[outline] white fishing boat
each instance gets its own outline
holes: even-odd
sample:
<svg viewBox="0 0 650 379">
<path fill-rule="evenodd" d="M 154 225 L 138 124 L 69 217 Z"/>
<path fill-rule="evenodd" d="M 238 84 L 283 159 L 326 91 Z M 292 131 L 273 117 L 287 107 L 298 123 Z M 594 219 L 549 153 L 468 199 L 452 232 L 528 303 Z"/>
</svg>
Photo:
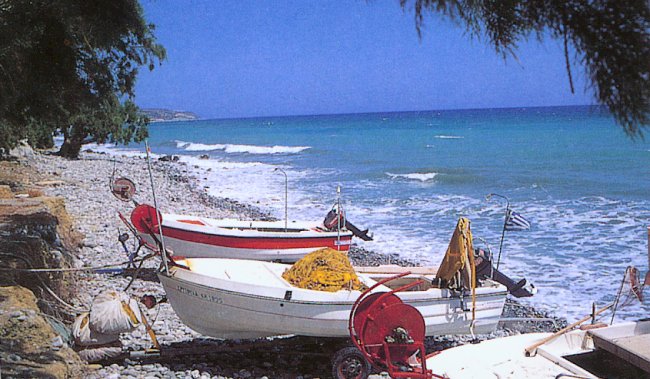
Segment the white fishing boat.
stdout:
<svg viewBox="0 0 650 379">
<path fill-rule="evenodd" d="M 178 265 L 170 265 L 168 272 L 161 271 L 158 275 L 173 309 L 183 322 L 194 330 L 204 335 L 219 338 L 254 338 L 279 335 L 298 335 L 328 337 L 349 337 L 348 323 L 352 306 L 362 293 L 356 290 L 343 290 L 328 292 L 297 288 L 284 279 L 281 275 L 290 265 L 262 261 L 204 258 L 177 260 Z M 419 286 L 396 294 L 404 303 L 414 306 L 422 315 L 426 326 L 426 335 L 489 333 L 496 328 L 505 303 L 507 288 L 489 279 L 484 280 L 475 288 L 474 305 L 470 293 L 435 287 L 430 283 L 434 276 L 425 272 L 405 276 L 396 281 L 377 286 L 372 292 L 384 292 L 418 279 L 425 279 Z M 359 278 L 368 288 L 387 276 L 376 268 L 371 273 L 356 272 Z"/>
<path fill-rule="evenodd" d="M 427 359 L 427 365 L 437 373 L 446 375 L 451 378 L 559 378 L 650 378 L 650 320 L 629 322 L 594 329 L 576 330 L 558 336 L 533 349 L 529 348 L 551 338 L 552 333 L 531 333 L 485 341 L 478 344 L 470 344 L 442 351 L 438 354 Z"/>
<path fill-rule="evenodd" d="M 345 253 L 349 250 L 353 234 L 365 240 L 371 240 L 366 231 L 361 231 L 343 218 L 337 219 L 336 215 L 330 216 L 323 221 L 304 222 L 296 221 L 242 221 L 230 219 L 215 219 L 203 217 L 165 213 L 156 214 L 155 208 L 143 204 L 135 208 L 131 215 L 131 222 L 139 234 L 145 241 L 154 244 L 154 238 L 160 239 L 160 229 L 164 237 L 166 248 L 172 251 L 175 259 L 190 258 L 226 258 L 294 262 L 310 252 L 323 248 L 331 248 Z M 163 223 L 159 230 L 158 219 Z"/>
</svg>

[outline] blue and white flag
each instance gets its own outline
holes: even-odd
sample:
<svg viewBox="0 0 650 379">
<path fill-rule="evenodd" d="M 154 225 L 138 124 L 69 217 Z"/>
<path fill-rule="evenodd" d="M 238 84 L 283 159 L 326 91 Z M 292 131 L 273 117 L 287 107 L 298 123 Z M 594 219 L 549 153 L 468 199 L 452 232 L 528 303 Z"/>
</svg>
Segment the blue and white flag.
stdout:
<svg viewBox="0 0 650 379">
<path fill-rule="evenodd" d="M 508 210 L 507 216 L 504 228 L 508 231 L 521 231 L 530 229 L 531 225 L 529 221 L 518 213 L 511 210 Z"/>
</svg>

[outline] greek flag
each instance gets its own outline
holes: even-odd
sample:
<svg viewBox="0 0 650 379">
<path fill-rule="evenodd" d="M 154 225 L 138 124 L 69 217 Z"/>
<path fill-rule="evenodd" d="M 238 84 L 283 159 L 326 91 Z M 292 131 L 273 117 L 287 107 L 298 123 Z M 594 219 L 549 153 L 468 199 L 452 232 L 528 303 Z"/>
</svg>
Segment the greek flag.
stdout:
<svg viewBox="0 0 650 379">
<path fill-rule="evenodd" d="M 508 231 L 517 231 L 528 230 L 531 226 L 530 222 L 518 213 L 511 210 L 508 210 L 507 216 L 504 228 Z"/>
</svg>

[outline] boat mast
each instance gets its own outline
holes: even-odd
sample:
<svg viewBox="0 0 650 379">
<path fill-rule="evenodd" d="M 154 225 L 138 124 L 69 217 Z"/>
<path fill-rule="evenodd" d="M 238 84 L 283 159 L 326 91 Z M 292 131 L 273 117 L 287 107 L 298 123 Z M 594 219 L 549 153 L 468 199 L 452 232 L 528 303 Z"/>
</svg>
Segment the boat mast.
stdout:
<svg viewBox="0 0 650 379">
<path fill-rule="evenodd" d="M 155 213 L 158 226 L 161 244 L 161 256 L 165 270 L 165 274 L 169 274 L 169 270 L 167 261 L 165 244 L 163 235 L 162 230 L 162 223 L 160 218 L 160 214 L 158 210 L 157 202 L 155 193 L 155 189 L 152 172 L 151 166 L 150 155 L 150 149 L 147 141 L 145 141 L 146 154 L 146 158 L 147 162 L 149 175 L 153 198 Z"/>
<path fill-rule="evenodd" d="M 277 167 L 273 170 L 276 171 L 280 171 L 283 175 L 284 173 L 285 181 L 285 228 L 284 228 L 286 233 L 288 229 L 288 177 L 286 173 L 282 168 Z"/>
<path fill-rule="evenodd" d="M 337 250 L 340 251 L 341 247 L 340 237 L 341 227 L 341 217 L 342 213 L 341 206 L 340 198 L 341 190 L 340 185 L 337 185 L 337 214 L 338 212 L 337 219 Z"/>
<path fill-rule="evenodd" d="M 486 200 L 490 201 L 488 200 L 493 196 L 499 197 L 506 200 L 506 206 L 504 219 L 504 223 L 502 229 L 501 237 L 499 247 L 499 251 L 497 260 L 496 269 L 498 270 L 500 262 L 504 238 L 505 236 L 506 226 L 508 219 L 510 208 L 510 206 L 509 199 L 505 196 L 494 193 L 491 193 L 486 196 Z"/>
</svg>

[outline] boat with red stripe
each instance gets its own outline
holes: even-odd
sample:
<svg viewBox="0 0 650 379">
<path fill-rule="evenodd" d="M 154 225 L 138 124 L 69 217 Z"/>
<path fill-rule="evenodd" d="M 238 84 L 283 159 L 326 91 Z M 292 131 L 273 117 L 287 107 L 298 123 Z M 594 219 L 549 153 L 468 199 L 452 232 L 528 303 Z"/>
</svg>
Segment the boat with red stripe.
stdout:
<svg viewBox="0 0 650 379">
<path fill-rule="evenodd" d="M 288 223 L 284 221 L 245 221 L 230 219 L 215 219 L 196 216 L 165 213 L 158 212 L 151 205 L 141 204 L 136 207 L 131 214 L 131 222 L 145 241 L 154 244 L 154 238 L 159 238 L 161 229 L 166 247 L 176 254 L 174 258 L 227 258 L 290 262 L 294 262 L 312 251 L 327 247 L 345 252 L 349 250 L 353 234 L 364 240 L 372 240 L 366 231 L 361 231 L 344 218 L 342 212 L 337 212 L 337 207 L 333 207 L 323 222 L 293 221 Z"/>
</svg>

